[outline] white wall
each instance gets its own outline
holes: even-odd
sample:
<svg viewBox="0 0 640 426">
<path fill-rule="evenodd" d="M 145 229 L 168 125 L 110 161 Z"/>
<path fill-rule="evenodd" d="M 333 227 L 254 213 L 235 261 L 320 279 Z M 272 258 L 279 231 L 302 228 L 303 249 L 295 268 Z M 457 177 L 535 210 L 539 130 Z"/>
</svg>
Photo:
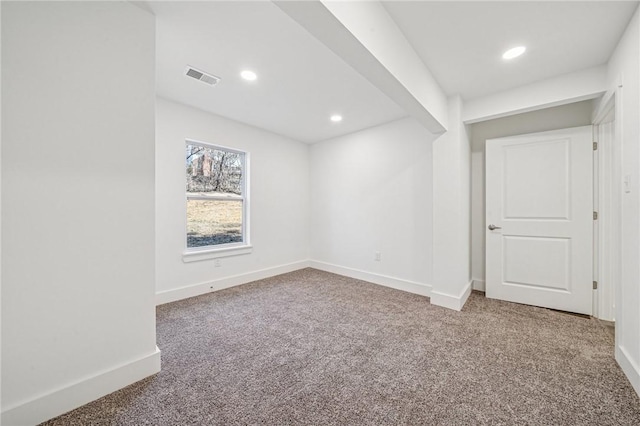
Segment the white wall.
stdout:
<svg viewBox="0 0 640 426">
<path fill-rule="evenodd" d="M 472 228 L 472 276 L 481 291 L 485 278 L 485 170 L 484 163 L 485 141 L 488 139 L 574 127 L 590 125 L 593 106 L 591 100 L 506 117 L 477 123 L 470 125 L 470 134 L 472 150 L 471 170 L 472 178 L 471 224 Z"/>
<path fill-rule="evenodd" d="M 616 290 L 616 358 L 636 390 L 640 395 L 640 80 L 640 8 L 635 14 L 610 60 L 607 75 L 607 86 L 610 93 L 616 93 L 616 143 L 616 147 L 622 150 L 614 153 L 614 157 L 622 158 L 622 167 L 621 176 L 628 176 L 630 180 L 630 192 L 622 192 L 622 236 L 621 281 Z"/>
<path fill-rule="evenodd" d="M 154 16 L 126 2 L 2 2 L 2 268 L 2 418 L 5 425 L 35 424 L 159 371 L 159 357 L 155 344 L 154 266 Z"/>
<path fill-rule="evenodd" d="M 156 267 L 158 302 L 162 303 L 199 294 L 232 285 L 299 268 L 299 262 L 308 260 L 309 222 L 309 149 L 308 145 L 209 113 L 160 98 L 157 100 L 156 189 Z M 253 253 L 219 259 L 221 266 L 216 268 L 213 260 L 184 263 L 182 255 L 185 248 L 185 217 L 186 211 L 184 165 L 184 145 L 187 138 L 247 151 L 250 155 L 250 237 Z"/>
<path fill-rule="evenodd" d="M 433 239 L 434 251 L 433 264 L 434 276 L 431 303 L 458 310 L 463 307 L 471 291 L 471 253 L 470 205 L 471 201 L 470 186 L 470 155 L 471 149 L 466 127 L 461 118 L 463 105 L 460 96 L 455 96 L 448 99 L 449 128 L 447 132 L 434 141 L 433 155 L 434 159 L 433 184 Z"/>
<path fill-rule="evenodd" d="M 432 279 L 432 143 L 434 137 L 412 118 L 407 118 L 319 143 L 311 146 L 310 180 L 311 206 L 311 257 L 313 266 L 426 295 Z M 374 261 L 375 252 L 381 252 L 381 261 Z"/>
</svg>

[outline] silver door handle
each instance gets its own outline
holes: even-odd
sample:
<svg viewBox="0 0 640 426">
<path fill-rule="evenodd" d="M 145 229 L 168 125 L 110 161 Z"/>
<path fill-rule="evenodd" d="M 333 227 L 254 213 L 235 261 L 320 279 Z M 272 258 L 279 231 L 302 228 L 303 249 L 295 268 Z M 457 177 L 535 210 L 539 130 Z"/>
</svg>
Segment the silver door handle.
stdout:
<svg viewBox="0 0 640 426">
<path fill-rule="evenodd" d="M 488 229 L 492 231 L 498 229 L 503 229 L 500 227 L 496 226 L 492 224 L 491 223 L 488 227 Z"/>
</svg>

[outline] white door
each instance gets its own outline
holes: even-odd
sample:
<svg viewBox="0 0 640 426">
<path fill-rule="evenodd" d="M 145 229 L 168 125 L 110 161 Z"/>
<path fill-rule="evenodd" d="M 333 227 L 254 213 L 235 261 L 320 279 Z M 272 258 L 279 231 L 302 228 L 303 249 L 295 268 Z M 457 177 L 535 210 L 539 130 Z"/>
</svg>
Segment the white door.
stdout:
<svg viewBox="0 0 640 426">
<path fill-rule="evenodd" d="M 584 314 L 592 314 L 592 302 L 593 164 L 592 127 L 588 126 L 555 131 L 487 140 L 486 148 L 486 297 Z"/>
</svg>

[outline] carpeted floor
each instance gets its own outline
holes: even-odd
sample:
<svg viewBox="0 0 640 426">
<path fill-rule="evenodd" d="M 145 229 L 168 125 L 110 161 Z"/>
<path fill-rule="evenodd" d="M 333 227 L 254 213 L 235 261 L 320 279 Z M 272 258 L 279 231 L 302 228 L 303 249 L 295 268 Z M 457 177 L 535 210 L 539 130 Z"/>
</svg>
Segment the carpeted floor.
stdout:
<svg viewBox="0 0 640 426">
<path fill-rule="evenodd" d="M 640 400 L 613 359 L 613 335 L 599 321 L 543 309 L 487 299 L 480 293 L 473 293 L 461 313 L 434 306 L 423 297 L 312 269 L 307 269 L 158 307 L 157 314 L 158 345 L 162 351 L 162 372 L 44 424 L 48 425 L 239 425 L 243 424 L 437 425 L 520 424 L 539 425 L 640 425 Z"/>
</svg>

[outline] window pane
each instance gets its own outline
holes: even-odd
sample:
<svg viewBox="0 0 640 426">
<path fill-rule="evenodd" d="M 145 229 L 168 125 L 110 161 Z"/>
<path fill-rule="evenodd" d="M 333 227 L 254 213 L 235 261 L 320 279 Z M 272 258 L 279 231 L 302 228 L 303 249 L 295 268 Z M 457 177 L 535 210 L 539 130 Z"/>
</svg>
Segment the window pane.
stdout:
<svg viewBox="0 0 640 426">
<path fill-rule="evenodd" d="M 244 161 L 244 154 L 232 152 L 221 149 L 186 143 L 186 193 L 197 194 L 232 195 L 242 195 L 242 185 Z"/>
<path fill-rule="evenodd" d="M 243 241 L 242 231 L 243 201 L 201 200 L 187 200 L 187 248 L 233 243 Z"/>
</svg>

